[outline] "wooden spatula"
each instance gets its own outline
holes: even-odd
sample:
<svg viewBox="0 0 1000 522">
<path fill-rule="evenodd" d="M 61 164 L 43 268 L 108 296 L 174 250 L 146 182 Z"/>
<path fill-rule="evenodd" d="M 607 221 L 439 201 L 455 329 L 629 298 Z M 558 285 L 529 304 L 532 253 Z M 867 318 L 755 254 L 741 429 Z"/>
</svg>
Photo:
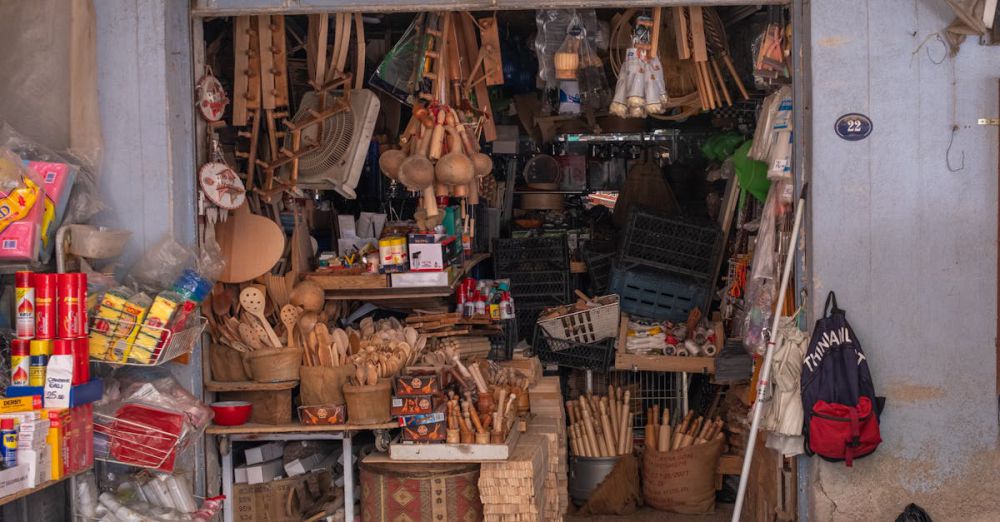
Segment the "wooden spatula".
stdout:
<svg viewBox="0 0 1000 522">
<path fill-rule="evenodd" d="M 293 349 L 297 347 L 295 332 L 295 328 L 302 313 L 300 308 L 290 304 L 286 304 L 281 308 L 280 315 L 282 322 L 286 328 L 288 346 Z"/>
<path fill-rule="evenodd" d="M 266 319 L 263 312 L 265 307 L 265 297 L 263 292 L 257 288 L 252 286 L 244 289 L 240 294 L 240 303 L 242 307 L 248 313 L 260 321 L 267 334 L 268 338 L 273 346 L 278 347 L 282 346 L 280 340 Z"/>
</svg>

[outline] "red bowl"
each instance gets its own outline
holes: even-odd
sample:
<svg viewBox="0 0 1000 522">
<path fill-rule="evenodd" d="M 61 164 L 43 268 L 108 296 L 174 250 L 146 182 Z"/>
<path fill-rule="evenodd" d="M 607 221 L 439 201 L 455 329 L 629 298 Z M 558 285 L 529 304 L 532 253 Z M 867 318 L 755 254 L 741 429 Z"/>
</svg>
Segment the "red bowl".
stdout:
<svg viewBox="0 0 1000 522">
<path fill-rule="evenodd" d="M 221 426 L 236 426 L 244 424 L 249 420 L 252 412 L 252 403 L 244 401 L 224 401 L 211 403 L 211 409 L 215 412 L 214 423 Z"/>
</svg>

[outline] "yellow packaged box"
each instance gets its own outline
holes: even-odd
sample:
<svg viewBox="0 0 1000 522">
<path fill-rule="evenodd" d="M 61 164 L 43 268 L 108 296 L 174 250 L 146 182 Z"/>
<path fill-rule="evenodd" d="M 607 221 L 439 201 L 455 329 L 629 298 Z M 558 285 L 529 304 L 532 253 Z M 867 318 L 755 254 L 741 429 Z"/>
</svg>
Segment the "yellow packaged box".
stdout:
<svg viewBox="0 0 1000 522">
<path fill-rule="evenodd" d="M 23 412 L 42 409 L 42 398 L 40 394 L 20 397 L 10 398 L 0 398 L 0 414 Z"/>
</svg>

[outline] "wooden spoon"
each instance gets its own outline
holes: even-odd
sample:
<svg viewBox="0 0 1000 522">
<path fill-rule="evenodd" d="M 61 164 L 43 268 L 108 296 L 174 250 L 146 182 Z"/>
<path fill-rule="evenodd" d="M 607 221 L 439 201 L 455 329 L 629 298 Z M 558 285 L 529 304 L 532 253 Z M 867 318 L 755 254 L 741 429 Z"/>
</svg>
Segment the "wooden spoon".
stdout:
<svg viewBox="0 0 1000 522">
<path fill-rule="evenodd" d="M 265 307 L 265 298 L 264 294 L 260 289 L 251 286 L 244 289 L 240 294 L 240 303 L 244 310 L 259 320 L 264 328 L 270 341 L 273 346 L 278 347 L 282 346 L 280 340 L 266 319 L 263 312 Z"/>
<path fill-rule="evenodd" d="M 238 328 L 241 340 L 253 350 L 258 350 L 264 348 L 257 333 L 252 325 L 245 323 L 239 323 Z"/>
<path fill-rule="evenodd" d="M 301 309 L 288 303 L 281 308 L 280 315 L 282 322 L 285 326 L 288 340 L 288 346 L 293 349 L 297 347 L 294 330 L 302 313 Z"/>
</svg>

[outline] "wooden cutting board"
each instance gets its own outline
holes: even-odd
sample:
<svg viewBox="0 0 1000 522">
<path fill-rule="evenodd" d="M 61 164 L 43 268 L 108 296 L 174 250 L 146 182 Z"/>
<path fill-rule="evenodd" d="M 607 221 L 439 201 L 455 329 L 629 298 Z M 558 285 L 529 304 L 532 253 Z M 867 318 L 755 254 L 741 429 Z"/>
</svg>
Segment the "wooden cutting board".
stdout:
<svg viewBox="0 0 1000 522">
<path fill-rule="evenodd" d="M 216 224 L 216 238 L 225 261 L 225 267 L 218 280 L 227 283 L 239 283 L 248 281 L 258 277 L 269 271 L 281 258 L 285 245 L 285 234 L 275 222 L 265 217 L 249 213 L 249 208 L 245 205 L 233 212 L 227 220 Z"/>
</svg>

